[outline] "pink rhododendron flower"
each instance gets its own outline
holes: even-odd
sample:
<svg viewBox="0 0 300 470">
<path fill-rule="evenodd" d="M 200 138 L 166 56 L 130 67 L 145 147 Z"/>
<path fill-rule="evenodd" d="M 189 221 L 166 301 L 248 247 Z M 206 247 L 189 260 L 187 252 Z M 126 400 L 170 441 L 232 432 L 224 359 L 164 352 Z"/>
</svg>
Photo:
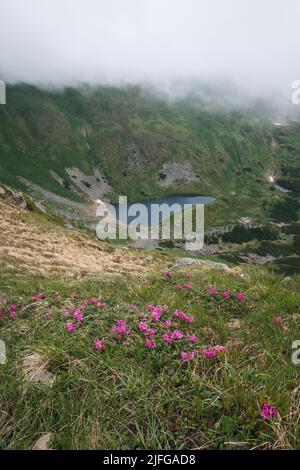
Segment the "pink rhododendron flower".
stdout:
<svg viewBox="0 0 300 470">
<path fill-rule="evenodd" d="M 77 299 L 78 297 L 79 296 L 75 293 L 72 293 L 71 296 L 72 299 Z"/>
<path fill-rule="evenodd" d="M 191 274 L 187 273 L 186 275 L 186 279 L 189 280 L 191 278 Z"/>
<path fill-rule="evenodd" d="M 165 324 L 168 328 L 171 327 L 172 323 L 172 321 L 171 320 L 167 320 L 166 319 Z"/>
<path fill-rule="evenodd" d="M 17 309 L 16 305 L 11 305 L 10 308 L 10 315 L 12 319 L 15 319 L 17 316 Z"/>
<path fill-rule="evenodd" d="M 145 312 L 141 311 L 143 312 L 140 312 L 139 317 L 141 317 L 141 318 L 146 316 Z"/>
<path fill-rule="evenodd" d="M 190 324 L 194 322 L 193 316 L 187 316 L 183 311 L 179 310 L 175 310 L 174 315 L 174 317 L 179 318 L 180 320 Z"/>
<path fill-rule="evenodd" d="M 179 340 L 183 338 L 184 336 L 183 332 L 179 330 L 174 330 L 172 335 L 174 340 Z"/>
<path fill-rule="evenodd" d="M 217 290 L 213 287 L 209 287 L 209 292 L 210 290 L 211 295 L 215 297 L 217 294 Z"/>
<path fill-rule="evenodd" d="M 37 299 L 37 297 L 36 296 L 32 296 L 31 299 L 34 303 Z"/>
<path fill-rule="evenodd" d="M 116 325 L 112 327 L 112 331 L 113 331 L 118 335 L 116 336 L 122 337 L 130 334 L 131 330 L 131 328 L 127 325 L 126 321 L 121 319 L 122 320 L 118 320 Z"/>
<path fill-rule="evenodd" d="M 185 313 L 183 311 L 179 310 L 175 310 L 174 315 L 173 313 L 174 317 L 181 319 L 179 320 L 184 320 L 185 318 Z"/>
<path fill-rule="evenodd" d="M 227 347 L 218 345 L 214 346 L 209 345 L 209 346 L 203 349 L 202 352 L 207 358 L 216 358 L 218 354 L 218 353 L 222 352 L 226 350 L 226 348 Z"/>
<path fill-rule="evenodd" d="M 198 342 L 198 337 L 195 335 L 189 335 L 188 337 L 188 341 L 191 343 L 195 343 Z"/>
<path fill-rule="evenodd" d="M 146 279 L 143 281 L 144 285 L 149 285 L 150 283 L 151 282 L 147 279 Z"/>
<path fill-rule="evenodd" d="M 152 319 L 156 320 L 154 321 L 159 321 L 161 317 L 163 309 L 162 307 L 158 306 L 154 308 L 150 315 Z"/>
<path fill-rule="evenodd" d="M 217 353 L 222 352 L 226 350 L 226 347 L 221 345 L 218 345 L 214 346 L 214 349 Z"/>
<path fill-rule="evenodd" d="M 190 283 L 186 283 L 186 285 L 185 283 L 183 287 L 188 290 L 191 290 L 192 288 L 192 284 Z"/>
<path fill-rule="evenodd" d="M 228 291 L 224 291 L 223 293 L 223 297 L 226 299 L 228 299 L 230 296 L 230 292 Z"/>
<path fill-rule="evenodd" d="M 188 362 L 192 360 L 195 356 L 195 351 L 190 351 L 188 352 L 183 352 L 181 353 L 181 357 L 183 362 Z"/>
<path fill-rule="evenodd" d="M 67 330 L 72 333 L 76 333 L 77 331 L 76 327 L 74 326 L 72 322 L 68 322 L 66 325 Z"/>
<path fill-rule="evenodd" d="M 266 421 L 271 419 L 277 415 L 279 411 L 276 407 L 271 406 L 270 404 L 264 403 L 261 407 L 261 411 L 262 419 Z"/>
<path fill-rule="evenodd" d="M 176 285 L 176 289 L 179 290 L 183 289 L 183 286 L 181 285 Z"/>
<path fill-rule="evenodd" d="M 106 347 L 103 343 L 103 340 L 97 339 L 96 339 L 94 343 L 95 348 L 101 351 L 103 351 L 107 348 Z"/>
<path fill-rule="evenodd" d="M 168 272 L 165 272 L 165 276 L 168 278 L 172 277 L 171 276 L 171 272 L 170 271 L 166 271 Z"/>
<path fill-rule="evenodd" d="M 106 309 L 108 306 L 109 305 L 105 302 L 97 302 L 96 306 L 101 309 Z"/>
<path fill-rule="evenodd" d="M 152 311 L 155 307 L 155 306 L 151 304 L 147 306 L 146 309 L 148 311 Z"/>
<path fill-rule="evenodd" d="M 148 328 L 146 332 L 146 336 L 147 335 L 151 337 L 155 336 L 156 332 L 155 329 L 151 328 Z"/>
<path fill-rule="evenodd" d="M 129 307 L 129 309 L 133 311 L 136 310 L 137 306 L 134 304 L 130 304 Z"/>
<path fill-rule="evenodd" d="M 37 298 L 40 299 L 44 299 L 45 298 L 45 294 L 43 293 L 41 293 L 37 295 Z"/>
<path fill-rule="evenodd" d="M 282 317 L 280 316 L 275 316 L 272 321 L 272 322 L 274 325 L 278 325 L 282 324 Z"/>
<path fill-rule="evenodd" d="M 146 321 L 141 321 L 139 324 L 139 330 L 144 333 L 148 330 L 148 327 Z"/>
<path fill-rule="evenodd" d="M 152 349 L 156 348 L 156 344 L 155 341 L 154 341 L 151 339 L 147 339 L 145 342 L 145 346 L 151 349 Z"/>
<path fill-rule="evenodd" d="M 164 333 L 163 338 L 164 343 L 169 344 L 171 344 L 173 341 L 173 337 L 172 333 L 168 331 L 169 332 Z"/>
<path fill-rule="evenodd" d="M 246 297 L 244 293 L 243 292 L 239 292 L 237 296 L 238 301 L 240 302 L 244 301 Z"/>
<path fill-rule="evenodd" d="M 82 310 L 78 309 L 74 312 L 74 320 L 75 318 L 78 322 L 82 322 L 84 320 L 84 316 L 81 311 Z"/>
<path fill-rule="evenodd" d="M 209 346 L 208 347 L 203 349 L 202 351 L 206 358 L 215 358 L 217 356 L 217 352 L 215 351 L 213 347 Z"/>
</svg>

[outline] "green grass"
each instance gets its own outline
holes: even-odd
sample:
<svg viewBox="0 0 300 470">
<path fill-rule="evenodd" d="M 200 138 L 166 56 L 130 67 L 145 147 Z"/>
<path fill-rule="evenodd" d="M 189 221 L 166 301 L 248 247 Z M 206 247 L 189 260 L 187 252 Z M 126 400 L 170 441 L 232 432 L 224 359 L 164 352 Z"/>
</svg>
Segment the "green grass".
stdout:
<svg viewBox="0 0 300 470">
<path fill-rule="evenodd" d="M 279 448 L 300 448 L 299 433 L 299 368 L 291 362 L 292 342 L 300 338 L 299 323 L 299 281 L 297 277 L 284 287 L 279 276 L 269 274 L 263 269 L 247 267 L 243 278 L 232 277 L 222 271 L 193 269 L 191 273 L 192 290 L 175 290 L 175 284 L 187 282 L 183 273 L 174 273 L 170 282 L 161 275 L 150 277 L 150 285 L 144 285 L 143 280 L 130 277 L 76 281 L 50 281 L 2 273 L 0 284 L 1 305 L 5 311 L 5 318 L 0 320 L 0 337 L 7 344 L 7 364 L 0 366 L 0 448 L 5 449 L 29 449 L 43 432 L 53 432 L 52 446 L 57 449 L 166 449 L 199 448 L 220 449 Z M 157 349 L 151 350 L 146 348 L 138 328 L 138 313 L 149 304 L 170 306 L 163 316 L 169 319 L 176 308 L 194 316 L 194 325 L 179 324 L 180 329 L 198 334 L 199 342 L 193 347 L 184 339 L 166 347 L 161 340 L 161 328 L 156 325 Z M 22 369 L 23 356 L 29 351 L 40 353 L 47 361 L 48 369 L 57 377 L 52 388 L 25 381 Z M 85 321 L 76 334 L 69 334 L 65 327 L 67 319 L 63 313 L 68 304 L 81 305 L 83 299 L 97 297 L 108 303 L 108 308 L 99 310 L 89 305 L 85 313 Z M 126 342 L 116 339 L 111 329 L 117 319 L 126 319 L 132 330 Z M 215 360 L 206 359 L 200 351 L 207 344 L 227 344 L 227 352 Z M 263 422 L 260 416 L 260 407 L 265 401 L 279 408 L 279 415 L 270 422 Z M 207 291 L 207 284 L 213 284 L 219 293 L 228 288 L 234 295 L 226 301 L 219 296 L 213 298 Z M 180 352 L 192 349 L 197 352 L 195 359 L 187 364 L 181 363 Z M 106 352 L 97 351 L 93 345 L 96 338 L 105 338 Z M 17 304 L 18 316 L 15 320 L 10 319 L 7 310 L 12 303 Z M 31 295 L 45 291 L 46 299 L 31 303 Z M 238 291 L 246 292 L 246 302 L 237 302 L 235 297 Z M 241 320 L 241 329 L 230 329 L 229 321 Z M 282 315 L 283 325 L 271 324 L 275 315 Z M 133 303 L 138 306 L 133 314 L 127 306 Z M 79 300 L 70 299 L 71 292 L 77 292 Z"/>
</svg>

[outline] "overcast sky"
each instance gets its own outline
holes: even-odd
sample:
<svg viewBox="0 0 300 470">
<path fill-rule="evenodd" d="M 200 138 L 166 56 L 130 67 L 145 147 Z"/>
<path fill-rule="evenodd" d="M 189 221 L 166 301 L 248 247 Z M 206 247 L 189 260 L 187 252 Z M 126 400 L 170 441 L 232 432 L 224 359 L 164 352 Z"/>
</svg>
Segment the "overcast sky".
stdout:
<svg viewBox="0 0 300 470">
<path fill-rule="evenodd" d="M 11 82 L 20 81 L 36 83 L 72 84 L 86 81 L 94 83 L 154 82 L 165 83 L 176 79 L 233 80 L 248 91 L 259 92 L 278 90 L 285 92 L 290 89 L 292 80 L 300 79 L 300 0 L 0 0 L 0 78 Z"/>
</svg>

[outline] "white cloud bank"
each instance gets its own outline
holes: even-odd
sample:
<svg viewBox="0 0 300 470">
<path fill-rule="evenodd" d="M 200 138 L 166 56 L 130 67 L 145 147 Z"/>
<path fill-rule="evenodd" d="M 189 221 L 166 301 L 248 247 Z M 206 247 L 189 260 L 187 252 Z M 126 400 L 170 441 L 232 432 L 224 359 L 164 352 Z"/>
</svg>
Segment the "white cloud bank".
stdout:
<svg viewBox="0 0 300 470">
<path fill-rule="evenodd" d="M 0 78 L 12 82 L 21 81 L 39 84 L 73 84 L 80 82 L 121 84 L 143 82 L 168 83 L 174 80 L 232 80 L 249 92 L 262 94 L 268 91 L 290 93 L 292 80 L 300 79 L 300 0 L 0 0 Z"/>
</svg>

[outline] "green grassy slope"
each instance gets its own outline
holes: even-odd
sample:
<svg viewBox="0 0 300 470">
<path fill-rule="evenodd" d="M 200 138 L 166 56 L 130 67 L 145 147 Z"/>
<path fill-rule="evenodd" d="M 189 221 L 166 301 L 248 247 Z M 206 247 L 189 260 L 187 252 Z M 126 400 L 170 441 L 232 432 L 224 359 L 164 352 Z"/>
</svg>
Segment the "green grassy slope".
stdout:
<svg viewBox="0 0 300 470">
<path fill-rule="evenodd" d="M 200 99 L 187 98 L 173 102 L 168 102 L 136 87 L 119 89 L 106 87 L 73 89 L 69 88 L 60 91 L 46 91 L 27 85 L 7 86 L 7 106 L 0 106 L 0 173 L 2 181 L 16 187 L 22 184 L 16 180 L 16 176 L 23 176 L 49 190 L 72 199 L 81 199 L 69 189 L 71 181 L 65 171 L 66 167 L 76 166 L 88 175 L 93 173 L 93 167 L 99 166 L 116 194 L 127 194 L 132 201 L 174 193 L 191 193 L 215 195 L 219 202 L 210 212 L 209 223 L 226 223 L 241 215 L 254 215 L 260 218 L 269 213 L 273 202 L 282 196 L 273 193 L 266 177 L 269 170 L 281 176 L 283 162 L 293 160 L 295 144 L 299 146 L 299 125 L 284 130 L 286 145 L 272 146 L 275 128 L 265 117 L 259 117 L 256 108 L 240 111 L 207 111 Z M 167 189 L 161 187 L 156 183 L 162 164 L 168 161 L 190 162 L 195 170 L 206 182 L 201 186 L 194 184 L 173 186 Z M 60 186 L 49 174 L 49 170 L 54 170 L 65 182 L 65 187 Z"/>
<path fill-rule="evenodd" d="M 173 273 L 170 280 L 159 274 L 150 277 L 147 285 L 140 279 L 128 277 L 83 281 L 50 280 L 1 274 L 1 306 L 0 333 L 7 346 L 7 364 L 0 366 L 0 425 L 0 449 L 30 449 L 43 433 L 52 433 L 51 446 L 57 449 L 248 449 L 259 447 L 263 449 L 299 449 L 299 370 L 291 360 L 293 340 L 299 340 L 299 286 L 297 282 L 284 286 L 278 276 L 272 276 L 260 268 L 245 267 L 244 277 L 233 278 L 223 271 L 194 269 L 187 282 L 185 273 Z M 155 328 L 155 349 L 146 348 L 144 335 L 139 329 L 141 310 L 147 313 L 148 327 Z M 108 304 L 107 308 L 98 308 L 89 300 L 84 311 L 84 319 L 79 325 L 73 318 L 73 311 L 93 296 Z M 111 329 L 118 319 L 124 319 L 131 330 L 130 334 L 119 339 Z M 146 308 L 149 304 L 169 306 L 164 311 L 160 321 L 151 320 Z M 202 350 L 208 345 L 224 345 L 227 349 L 215 358 L 206 358 Z M 270 420 L 263 421 L 260 408 L 265 402 L 278 409 L 279 414 Z M 169 345 L 164 343 L 163 334 L 169 330 L 182 330 L 185 336 Z M 195 318 L 192 324 L 185 323 L 172 316 L 176 308 Z M 51 388 L 38 379 L 41 370 L 53 374 L 54 382 Z M 182 361 L 181 352 L 194 351 L 195 357 L 188 363 Z M 97 338 L 104 340 L 106 351 L 98 351 L 93 344 Z M 65 325 L 71 321 L 76 325 L 77 333 L 69 333 Z M 40 355 L 40 362 L 27 366 L 33 353 Z M 32 301 L 30 297 L 40 292 L 46 294 L 44 299 Z M 186 334 L 196 334 L 199 340 L 191 345 Z M 10 317 L 10 304 L 17 306 L 16 319 Z M 236 295 L 242 290 L 247 298 L 239 303 Z M 176 290 L 176 285 L 190 283 L 189 289 Z M 207 287 L 213 284 L 218 292 L 213 297 Z M 174 322 L 169 329 L 164 323 L 167 318 Z M 230 298 L 224 299 L 223 290 L 230 290 Z M 75 291 L 78 299 L 70 298 Z M 128 304 L 136 304 L 135 311 Z"/>
</svg>

